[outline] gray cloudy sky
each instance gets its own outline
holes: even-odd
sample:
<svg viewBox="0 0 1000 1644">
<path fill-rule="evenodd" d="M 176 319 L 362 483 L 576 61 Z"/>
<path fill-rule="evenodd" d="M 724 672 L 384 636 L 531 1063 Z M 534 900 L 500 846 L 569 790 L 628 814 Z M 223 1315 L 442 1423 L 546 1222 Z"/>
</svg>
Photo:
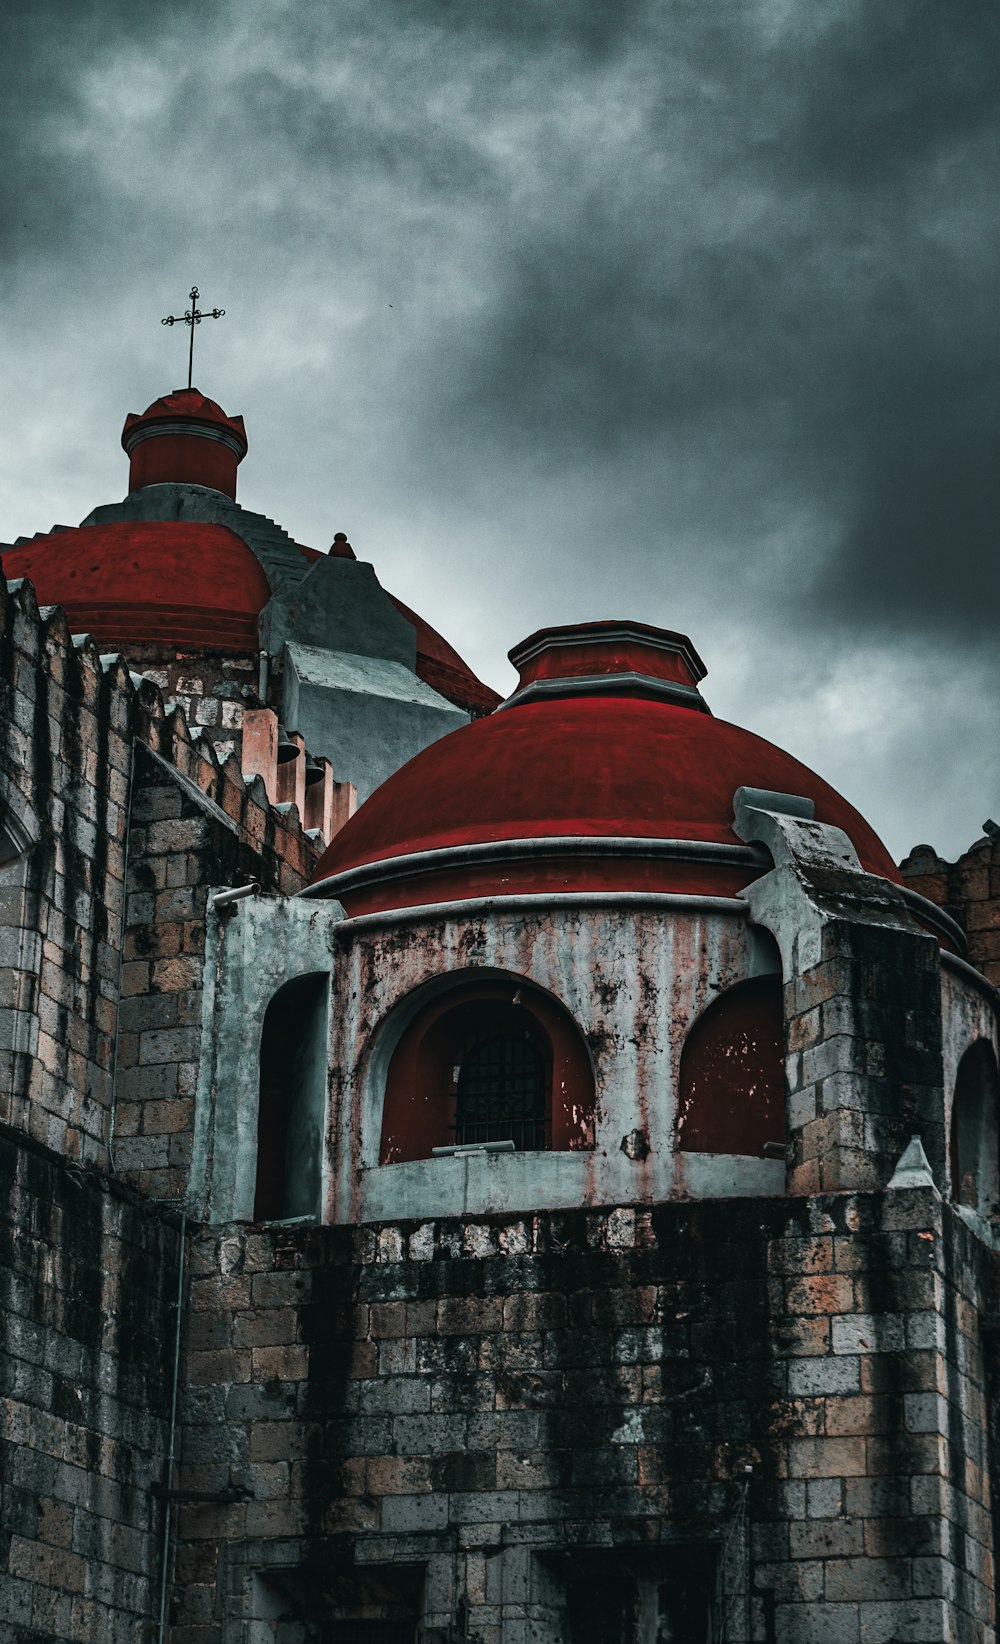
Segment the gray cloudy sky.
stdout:
<svg viewBox="0 0 1000 1644">
<path fill-rule="evenodd" d="M 386 585 L 429 617 L 498 689 L 511 686 L 505 650 L 539 624 L 624 614 L 689 631 L 710 669 L 706 692 L 714 710 L 786 746 L 862 807 L 897 856 L 923 839 L 956 856 L 1000 810 L 997 653 L 1000 408 L 1000 9 L 977 0 L 828 0 L 217 0 L 22 0 L 5 10 L 2 205 L 3 538 L 76 521 L 124 492 L 123 416 L 185 380 L 186 329 L 160 327 L 194 282 L 227 319 L 198 328 L 195 382 L 249 426 L 240 497 L 320 548 L 343 528 Z"/>
</svg>

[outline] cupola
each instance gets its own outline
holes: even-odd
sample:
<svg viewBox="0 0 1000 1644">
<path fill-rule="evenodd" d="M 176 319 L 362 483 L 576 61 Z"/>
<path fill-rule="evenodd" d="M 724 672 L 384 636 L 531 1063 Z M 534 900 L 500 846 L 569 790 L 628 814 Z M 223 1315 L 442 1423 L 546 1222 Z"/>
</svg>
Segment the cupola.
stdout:
<svg viewBox="0 0 1000 1644">
<path fill-rule="evenodd" d="M 540 629 L 509 651 L 510 662 L 519 670 L 520 683 L 507 706 L 546 697 L 616 694 L 657 698 L 708 712 L 708 707 L 697 688 L 707 670 L 686 635 L 631 621 L 603 621 Z"/>
<path fill-rule="evenodd" d="M 521 676 L 516 690 L 494 713 L 432 743 L 374 792 L 324 853 L 308 894 L 336 896 L 351 914 L 485 897 L 590 895 L 608 892 L 735 896 L 767 865 L 733 830 L 733 795 L 742 786 L 808 797 L 818 820 L 840 828 L 851 838 L 866 871 L 897 881 L 900 876 L 886 850 L 862 816 L 816 774 L 762 738 L 713 716 L 698 688 L 706 669 L 687 636 L 629 620 L 549 628 L 533 634 L 509 653 Z"/>
<path fill-rule="evenodd" d="M 121 444 L 130 457 L 130 493 L 157 484 L 192 484 L 216 490 L 235 501 L 238 466 L 249 449 L 242 416 L 228 417 L 219 405 L 195 388 L 179 389 L 154 401 L 141 415 L 130 413 L 125 421 Z"/>
</svg>

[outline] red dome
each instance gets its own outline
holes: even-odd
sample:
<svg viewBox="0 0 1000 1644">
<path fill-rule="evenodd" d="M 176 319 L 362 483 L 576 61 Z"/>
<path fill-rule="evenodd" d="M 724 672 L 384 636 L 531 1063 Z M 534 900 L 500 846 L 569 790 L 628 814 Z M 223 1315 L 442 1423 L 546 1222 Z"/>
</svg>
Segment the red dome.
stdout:
<svg viewBox="0 0 1000 1644">
<path fill-rule="evenodd" d="M 151 403 L 141 415 L 128 413 L 122 435 L 122 446 L 127 452 L 134 441 L 134 432 L 152 422 L 168 421 L 179 417 L 192 419 L 228 431 L 236 444 L 242 445 L 244 452 L 248 449 L 243 416 L 229 417 L 218 403 L 193 387 L 177 389 Z"/>
<path fill-rule="evenodd" d="M 502 699 L 499 694 L 479 680 L 457 652 L 432 626 L 390 592 L 389 597 L 399 612 L 412 623 L 416 632 L 417 655 L 416 670 L 419 677 L 449 700 L 471 713 L 489 713 L 498 706 Z"/>
<path fill-rule="evenodd" d="M 131 643 L 222 652 L 256 653 L 259 647 L 258 616 L 272 595 L 261 565 L 245 541 L 229 528 L 208 522 L 110 522 L 55 532 L 4 551 L 3 572 L 9 578 L 29 577 L 41 604 L 64 606 L 71 631 L 91 633 L 99 644 L 127 648 Z M 389 593 L 394 605 L 415 627 L 417 644 L 416 675 L 453 702 L 474 714 L 491 711 L 501 698 L 474 675 L 460 655 L 423 619 Z M 323 557 L 317 550 L 299 548 L 310 564 Z"/>
<path fill-rule="evenodd" d="M 258 616 L 271 594 L 263 569 L 246 543 L 227 527 L 209 523 L 136 521 L 104 524 L 60 531 L 5 551 L 2 566 L 7 578 L 29 577 L 41 603 L 63 605 L 72 632 L 90 632 L 99 644 L 119 647 L 142 643 L 225 652 L 255 652 L 258 648 Z"/>
<path fill-rule="evenodd" d="M 624 679 L 595 684 L 579 695 L 571 678 L 559 682 L 566 694 L 531 698 L 532 685 L 499 712 L 432 743 L 377 790 L 328 847 L 313 877 L 353 913 L 479 895 L 614 888 L 734 895 L 761 871 L 732 829 L 734 792 L 743 785 L 812 798 L 817 820 L 840 827 L 852 839 L 865 870 L 899 882 L 898 870 L 871 827 L 837 792 L 800 762 L 754 734 L 698 711 L 693 688 L 684 686 L 693 702 L 668 700 L 655 680 L 648 695 Z M 603 839 L 690 841 L 688 850 L 590 848 L 586 841 Z M 393 871 L 393 859 L 441 851 L 440 862 L 402 863 Z M 489 846 L 515 840 L 533 842 L 523 851 Z M 572 846 L 543 847 L 548 839 L 576 840 Z"/>
</svg>

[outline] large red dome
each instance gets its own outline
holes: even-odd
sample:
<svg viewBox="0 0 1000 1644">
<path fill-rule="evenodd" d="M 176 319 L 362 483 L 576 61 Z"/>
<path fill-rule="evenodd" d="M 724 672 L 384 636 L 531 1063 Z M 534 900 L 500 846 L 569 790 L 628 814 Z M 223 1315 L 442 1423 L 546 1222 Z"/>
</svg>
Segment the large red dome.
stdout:
<svg viewBox="0 0 1000 1644">
<path fill-rule="evenodd" d="M 2 567 L 7 578 L 30 577 L 40 603 L 64 606 L 71 631 L 91 633 L 100 645 L 119 646 L 142 643 L 227 652 L 255 652 L 259 648 L 258 615 L 271 596 L 265 573 L 248 545 L 225 525 L 172 521 L 126 521 L 63 530 L 4 551 Z"/>
<path fill-rule="evenodd" d="M 800 762 L 758 736 L 709 715 L 692 685 L 642 682 L 635 656 L 618 682 L 596 665 L 592 677 L 530 684 L 500 712 L 454 732 L 418 754 L 371 796 L 325 852 L 312 882 L 342 900 L 350 913 L 480 894 L 606 888 L 733 895 L 760 871 L 732 829 L 734 793 L 741 785 L 791 793 L 812 799 L 817 820 L 840 827 L 850 837 L 866 870 L 898 882 L 898 871 L 876 834 L 847 800 Z M 589 840 L 684 841 L 691 848 L 674 852 L 660 848 L 588 846 Z M 574 841 L 546 852 L 544 840 Z M 531 841 L 524 853 L 501 842 Z"/>
</svg>

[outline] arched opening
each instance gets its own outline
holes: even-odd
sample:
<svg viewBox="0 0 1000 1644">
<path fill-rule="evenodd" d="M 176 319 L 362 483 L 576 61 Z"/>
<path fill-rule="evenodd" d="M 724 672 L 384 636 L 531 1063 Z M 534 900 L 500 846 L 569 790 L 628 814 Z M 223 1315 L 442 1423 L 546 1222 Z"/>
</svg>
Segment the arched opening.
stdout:
<svg viewBox="0 0 1000 1644">
<path fill-rule="evenodd" d="M 517 977 L 477 979 L 432 992 L 402 1034 L 389 1062 L 382 1116 L 380 1164 L 428 1157 L 436 1146 L 513 1142 L 515 1151 L 591 1149 L 594 1144 L 594 1087 L 589 1055 L 574 1022 L 562 1006 L 548 994 Z"/>
<path fill-rule="evenodd" d="M 763 1157 L 782 1157 L 786 1136 L 783 1003 L 781 977 L 769 974 L 734 985 L 710 1004 L 688 1033 L 681 1059 L 677 1129 L 678 1149 L 683 1151 Z"/>
<path fill-rule="evenodd" d="M 950 1149 L 952 1193 L 956 1202 L 987 1215 L 995 1213 L 1000 1191 L 1000 1166 L 998 1162 L 998 1103 L 1000 1099 L 1000 1078 L 992 1045 L 987 1040 L 978 1040 L 966 1050 L 959 1064 L 952 1106 Z"/>
<path fill-rule="evenodd" d="M 276 1220 L 320 1214 L 321 1169 L 327 1074 L 327 1006 L 330 978 L 325 974 L 313 974 L 291 981 L 278 990 L 268 1005 L 261 1036 L 256 1181 L 254 1220 Z"/>
<path fill-rule="evenodd" d="M 32 838 L 10 809 L 5 808 L 0 799 L 0 889 L 20 888 L 25 882 L 25 873 L 28 855 L 32 847 Z"/>
</svg>

